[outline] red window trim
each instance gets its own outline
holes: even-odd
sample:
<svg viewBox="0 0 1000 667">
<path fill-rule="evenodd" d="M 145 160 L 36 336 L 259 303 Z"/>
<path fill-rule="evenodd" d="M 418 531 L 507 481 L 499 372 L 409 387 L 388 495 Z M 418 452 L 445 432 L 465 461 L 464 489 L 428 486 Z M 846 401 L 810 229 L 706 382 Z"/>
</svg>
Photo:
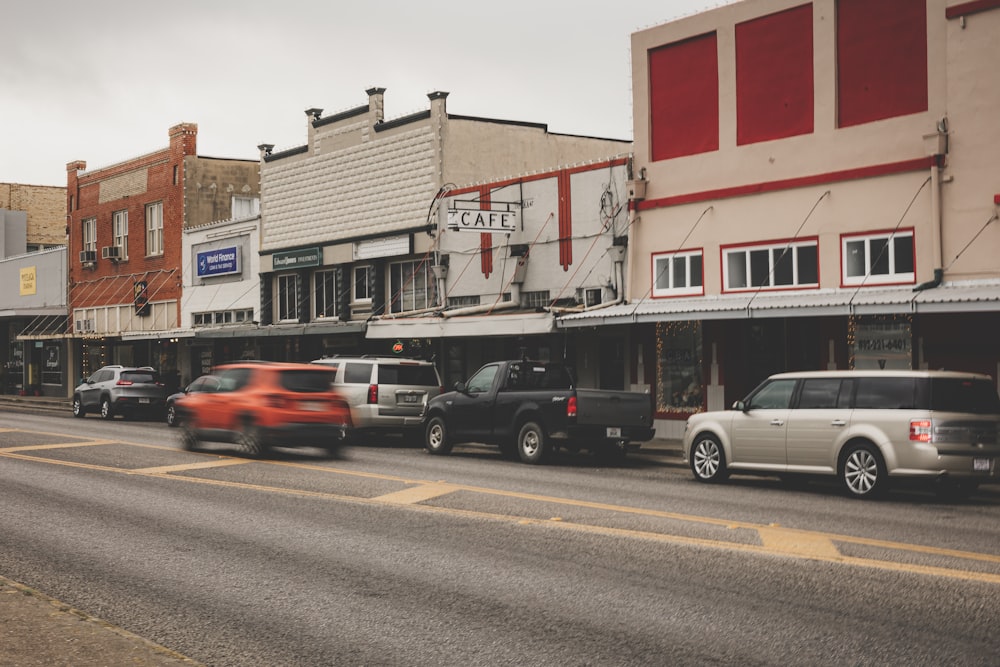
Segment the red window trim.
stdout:
<svg viewBox="0 0 1000 667">
<path fill-rule="evenodd" d="M 949 20 L 987 11 L 1000 8 L 1000 0 L 976 0 L 947 7 L 945 11 L 946 17 Z"/>
</svg>

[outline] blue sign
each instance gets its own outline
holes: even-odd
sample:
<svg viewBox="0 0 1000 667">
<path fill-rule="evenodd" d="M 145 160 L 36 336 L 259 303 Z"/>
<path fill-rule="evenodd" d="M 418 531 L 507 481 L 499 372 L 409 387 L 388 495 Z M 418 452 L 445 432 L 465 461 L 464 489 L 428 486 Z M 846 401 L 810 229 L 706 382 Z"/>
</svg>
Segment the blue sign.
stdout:
<svg viewBox="0 0 1000 667">
<path fill-rule="evenodd" d="M 210 277 L 237 274 L 241 272 L 240 259 L 240 249 L 237 245 L 233 247 L 221 248 L 197 253 L 196 257 L 197 277 Z"/>
</svg>

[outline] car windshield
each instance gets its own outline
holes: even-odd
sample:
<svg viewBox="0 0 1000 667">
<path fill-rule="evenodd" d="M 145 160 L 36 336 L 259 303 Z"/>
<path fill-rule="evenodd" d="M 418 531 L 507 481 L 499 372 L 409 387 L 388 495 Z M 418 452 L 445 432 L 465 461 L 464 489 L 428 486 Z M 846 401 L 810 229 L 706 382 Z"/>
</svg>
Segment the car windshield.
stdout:
<svg viewBox="0 0 1000 667">
<path fill-rule="evenodd" d="M 980 414 L 1000 415 L 1000 397 L 990 381 L 979 379 L 947 378 L 931 378 L 931 409 L 936 411 L 961 412 Z"/>
<path fill-rule="evenodd" d="M 378 384 L 408 385 L 415 386 L 430 386 L 435 387 L 439 385 L 434 367 L 426 365 L 407 365 L 383 364 L 378 367 Z"/>
<path fill-rule="evenodd" d="M 148 371 L 123 371 L 120 378 L 123 381 L 135 384 L 152 383 L 159 383 L 159 377 L 157 373 Z"/>
<path fill-rule="evenodd" d="M 290 391 L 307 393 L 324 392 L 330 390 L 334 375 L 333 371 L 319 370 L 286 370 L 281 372 L 279 381 L 282 387 Z"/>
</svg>

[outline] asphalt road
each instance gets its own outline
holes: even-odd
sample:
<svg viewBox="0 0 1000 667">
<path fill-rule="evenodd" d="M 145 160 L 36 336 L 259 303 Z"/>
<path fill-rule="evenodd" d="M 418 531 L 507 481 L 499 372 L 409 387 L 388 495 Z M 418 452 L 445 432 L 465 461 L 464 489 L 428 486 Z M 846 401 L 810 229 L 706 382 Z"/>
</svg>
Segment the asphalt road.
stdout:
<svg viewBox="0 0 1000 667">
<path fill-rule="evenodd" d="M 285 453 L 269 461 L 247 461 L 221 446 L 197 453 L 179 451 L 175 432 L 160 424 L 0 413 L 0 574 L 207 665 L 756 665 L 996 665 L 1000 657 L 1000 487 L 987 487 L 969 502 L 947 503 L 922 490 L 896 492 L 880 502 L 847 499 L 830 483 L 788 488 L 775 479 L 738 478 L 723 486 L 700 486 L 673 460 L 641 455 L 609 468 L 586 456 L 566 456 L 540 467 L 504 461 L 492 450 L 471 445 L 446 458 L 388 444 L 347 448 L 342 459 L 329 461 L 316 452 Z"/>
</svg>

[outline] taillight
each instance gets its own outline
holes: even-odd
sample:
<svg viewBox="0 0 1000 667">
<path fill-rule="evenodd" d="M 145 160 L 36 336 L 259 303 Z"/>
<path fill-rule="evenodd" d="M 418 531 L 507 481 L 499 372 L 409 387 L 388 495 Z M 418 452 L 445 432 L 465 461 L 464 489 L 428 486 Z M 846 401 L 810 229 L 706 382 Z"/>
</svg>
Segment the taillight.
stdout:
<svg viewBox="0 0 1000 667">
<path fill-rule="evenodd" d="M 926 442 L 932 441 L 932 420 L 910 420 L 909 441 Z"/>
<path fill-rule="evenodd" d="M 378 404 L 378 384 L 371 384 L 368 389 L 367 404 Z"/>
<path fill-rule="evenodd" d="M 133 382 L 128 380 L 121 379 L 116 382 L 116 385 L 121 386 L 129 386 L 133 385 Z"/>
<path fill-rule="evenodd" d="M 567 402 L 567 408 L 566 413 L 568 418 L 576 418 L 577 414 L 577 400 L 576 396 L 571 396 Z"/>
</svg>

